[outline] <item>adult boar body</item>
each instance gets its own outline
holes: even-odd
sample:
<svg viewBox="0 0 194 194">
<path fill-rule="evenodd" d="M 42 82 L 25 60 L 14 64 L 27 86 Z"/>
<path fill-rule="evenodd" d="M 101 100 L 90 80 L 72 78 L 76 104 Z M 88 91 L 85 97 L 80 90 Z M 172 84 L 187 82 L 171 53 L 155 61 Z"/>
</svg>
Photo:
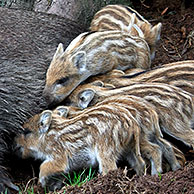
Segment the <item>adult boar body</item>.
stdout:
<svg viewBox="0 0 194 194">
<path fill-rule="evenodd" d="M 54 54 L 58 44 L 62 42 L 66 48 L 71 41 L 75 37 L 84 30 L 74 22 L 68 19 L 46 14 L 17 10 L 13 10 L 4 8 L 0 8 L 0 192 L 4 191 L 8 187 L 12 186 L 11 181 L 6 170 L 8 156 L 11 154 L 13 145 L 13 139 L 15 135 L 21 132 L 23 123 L 31 116 L 43 110 L 47 106 L 42 96 L 42 92 L 45 82 L 45 77 L 46 71 Z"/>
</svg>

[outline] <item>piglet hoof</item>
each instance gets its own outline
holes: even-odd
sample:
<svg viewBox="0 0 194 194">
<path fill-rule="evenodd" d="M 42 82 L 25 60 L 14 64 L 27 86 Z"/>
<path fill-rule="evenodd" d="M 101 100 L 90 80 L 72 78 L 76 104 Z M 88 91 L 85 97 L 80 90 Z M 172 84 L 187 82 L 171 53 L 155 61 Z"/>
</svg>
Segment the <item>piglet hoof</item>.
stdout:
<svg viewBox="0 0 194 194">
<path fill-rule="evenodd" d="M 139 164 L 137 169 L 138 169 L 137 171 L 137 175 L 140 176 L 146 175 L 146 165 L 143 159 L 140 164 Z"/>
<path fill-rule="evenodd" d="M 40 177 L 38 182 L 41 184 L 42 188 L 45 188 L 46 184 L 46 178 L 47 177 L 43 176 L 41 177 Z"/>
<path fill-rule="evenodd" d="M 49 191 L 53 191 L 60 190 L 62 187 L 62 181 L 60 180 L 54 180 L 52 181 L 48 181 L 51 183 L 46 185 L 48 185 L 48 187 Z"/>
<path fill-rule="evenodd" d="M 61 177 L 58 176 L 60 175 L 54 175 L 56 176 L 42 177 L 40 178 L 39 181 L 41 184 L 43 188 L 47 187 L 49 191 L 55 191 L 61 189 L 62 185 L 62 181 Z"/>
<path fill-rule="evenodd" d="M 172 170 L 175 171 L 181 168 L 181 166 L 178 162 L 176 165 L 175 163 L 172 167 Z"/>
</svg>

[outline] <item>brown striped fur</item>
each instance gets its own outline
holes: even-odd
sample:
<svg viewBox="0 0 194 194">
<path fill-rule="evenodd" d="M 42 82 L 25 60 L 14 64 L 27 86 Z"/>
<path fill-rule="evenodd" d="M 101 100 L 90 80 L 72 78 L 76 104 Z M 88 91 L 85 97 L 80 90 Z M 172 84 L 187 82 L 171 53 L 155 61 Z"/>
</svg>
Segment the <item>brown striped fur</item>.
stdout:
<svg viewBox="0 0 194 194">
<path fill-rule="evenodd" d="M 160 38 L 161 29 L 162 25 L 161 23 L 156 24 L 158 25 L 153 26 L 146 20 L 136 11 L 130 7 L 125 6 L 121 5 L 107 5 L 100 10 L 95 14 L 93 19 L 91 23 L 90 30 L 93 31 L 101 31 L 116 30 L 125 31 L 131 35 L 134 36 L 139 36 L 145 39 L 150 47 L 151 53 L 151 59 L 153 59 L 155 55 L 156 45 L 158 42 Z M 133 20 L 133 14 L 135 14 L 135 18 Z M 131 22 L 134 23 L 131 28 Z"/>
<path fill-rule="evenodd" d="M 134 69 L 126 70 L 125 73 L 121 71 L 115 72 L 113 71 L 103 75 L 99 76 L 92 77 L 87 81 L 88 83 L 93 82 L 97 80 L 100 80 L 105 83 L 108 84 L 114 85 L 116 88 L 126 86 L 137 83 L 163 83 L 172 85 L 180 88 L 194 95 L 194 60 L 186 60 L 188 61 L 183 61 L 166 64 L 151 70 L 147 71 L 145 71 L 141 69 L 136 68 Z"/>
<path fill-rule="evenodd" d="M 122 97 L 121 97 L 117 94 L 112 97 L 108 96 L 100 99 L 95 98 L 96 103 L 92 102 L 95 103 L 92 105 L 100 105 L 106 103 L 108 100 L 109 104 L 111 99 L 111 103 L 115 105 L 115 104 L 119 106 L 123 106 L 123 104 L 127 105 L 126 107 L 137 121 L 139 126 L 141 127 L 141 134 L 139 134 L 145 137 L 143 139 L 152 139 L 152 144 L 154 139 L 158 144 L 161 148 L 165 159 L 169 162 L 172 169 L 176 170 L 179 166 L 176 159 L 174 155 L 174 151 L 176 152 L 176 156 L 180 159 L 181 164 L 184 165 L 185 161 L 184 155 L 183 154 L 180 150 L 175 147 L 171 145 L 161 137 L 161 133 L 159 125 L 159 121 L 157 113 L 156 113 L 151 104 L 146 101 L 142 98 L 126 95 Z M 86 100 L 82 99 L 85 96 L 81 96 L 79 97 L 83 100 L 83 103 L 78 105 L 81 107 L 70 106 L 66 106 L 66 111 L 65 115 L 67 116 L 67 111 L 68 113 L 68 118 L 72 118 L 81 113 L 81 109 L 80 108 L 87 108 L 83 104 L 88 102 L 86 101 L 88 100 L 86 96 L 91 94 L 86 94 L 85 99 Z M 144 147 L 148 147 L 149 143 L 148 142 L 141 146 L 142 151 Z M 147 150 L 154 150 L 151 147 Z M 152 133 L 152 138 L 150 138 L 150 137 Z M 157 150 L 157 146 L 155 149 Z M 88 89 L 86 92 L 87 93 Z"/>
<path fill-rule="evenodd" d="M 117 168 L 116 161 L 121 157 L 125 158 L 138 174 L 144 173 L 144 161 L 140 155 L 151 161 L 152 174 L 156 174 L 162 172 L 161 163 L 162 152 L 175 171 L 180 166 L 174 155 L 171 145 L 161 137 L 161 133 L 158 123 L 158 118 L 156 112 L 140 98 L 127 95 L 120 95 L 111 97 L 99 103 L 95 106 L 78 113 L 72 118 L 63 118 L 64 111 L 57 116 L 56 109 L 52 112 L 48 110 L 44 111 L 40 114 L 34 116 L 23 126 L 32 132 L 26 135 L 22 135 L 16 139 L 16 143 L 20 146 L 24 157 L 31 156 L 44 160 L 40 168 L 39 181 L 44 187 L 49 176 L 63 171 L 66 173 L 84 167 L 99 165 L 99 170 L 103 175 L 109 171 Z M 61 111 L 61 106 L 57 111 Z"/>
<path fill-rule="evenodd" d="M 155 134 L 155 140 L 159 140 L 157 142 L 158 144 L 161 148 L 164 153 L 163 154 L 167 160 L 167 161 L 163 163 L 166 164 L 162 167 L 165 168 L 168 172 L 173 165 L 172 166 L 173 163 L 172 158 L 173 158 L 172 153 L 174 151 L 176 157 L 178 161 L 181 166 L 184 166 L 186 162 L 186 159 L 183 153 L 178 148 L 173 145 L 169 145 L 172 146 L 173 150 L 170 154 L 166 156 L 167 153 L 164 148 L 166 147 L 167 148 L 169 147 L 167 142 L 163 140 L 161 134 L 158 124 L 158 117 L 153 109 L 151 110 L 148 103 L 141 99 L 141 106 L 139 107 L 143 107 L 142 105 L 146 105 L 146 109 L 145 107 L 144 112 L 146 116 L 146 118 L 143 118 L 143 122 L 138 125 L 144 128 L 141 130 L 145 131 L 146 134 L 150 134 L 151 135 L 147 135 L 147 137 L 152 135 Z M 58 107 L 52 111 L 52 114 L 56 114 L 62 116 L 66 118 L 72 118 L 84 112 L 83 111 L 83 110 L 77 107 L 73 106 L 65 106 L 63 105 Z M 140 103 L 139 99 L 137 97 L 135 104 L 136 104 Z M 113 97 L 113 104 L 115 99 L 116 98 L 116 102 L 118 101 L 117 97 L 115 97 Z M 149 120 L 148 124 L 143 126 L 142 123 L 146 124 L 146 119 L 147 121 Z M 128 100 L 127 99 L 125 95 L 124 99 L 125 97 L 124 101 Z M 138 108 L 138 111 L 142 113 L 141 111 L 142 110 Z M 146 115 L 146 112 L 151 114 L 150 115 L 149 117 L 147 113 Z M 168 161 L 168 158 L 171 162 L 170 163 L 166 162 Z M 150 124 L 154 123 L 153 125 Z M 152 141 L 151 145 L 153 143 Z M 166 146 L 164 145 L 167 144 Z M 163 141 L 163 145 L 162 143 Z"/>
<path fill-rule="evenodd" d="M 140 97 L 144 99 L 152 105 L 154 110 L 158 113 L 161 127 L 162 131 L 167 133 L 175 138 L 180 140 L 186 144 L 194 148 L 194 130 L 191 129 L 193 122 L 194 105 L 193 103 L 194 99 L 193 95 L 173 86 L 161 83 L 135 83 L 135 84 L 117 89 L 113 89 L 105 88 L 90 84 L 80 85 L 68 98 L 68 102 L 70 105 L 77 106 L 83 108 L 93 105 L 103 100 L 108 97 L 113 95 L 124 94 L 132 95 Z"/>
<path fill-rule="evenodd" d="M 74 39 L 64 52 L 62 44 L 59 44 L 58 48 L 48 69 L 46 77 L 46 83 L 44 91 L 44 95 L 47 99 L 49 103 L 58 103 L 65 99 L 78 85 L 89 77 L 93 75 L 102 74 L 115 69 L 125 70 L 129 68 L 134 68 L 134 67 L 146 69 L 150 69 L 150 53 L 149 48 L 145 40 L 137 37 L 133 37 L 124 32 L 116 31 L 105 31 L 107 32 L 102 32 L 84 33 L 80 35 L 75 39 Z"/>
<path fill-rule="evenodd" d="M 99 165 L 99 170 L 104 176 L 108 171 L 117 169 L 116 162 L 120 157 L 124 157 L 132 166 L 138 174 L 144 174 L 145 170 L 145 163 L 141 156 L 139 145 L 141 144 L 142 151 L 144 152 L 147 157 L 154 156 L 148 159 L 155 161 L 153 168 L 156 168 L 154 172 L 161 171 L 161 155 L 160 148 L 157 144 L 146 143 L 148 140 L 145 135 L 140 135 L 141 131 L 136 120 L 130 112 L 125 101 L 122 105 L 112 104 L 111 100 L 103 103 L 97 106 L 89 108 L 80 114 L 71 119 L 65 118 L 55 114 L 48 110 L 44 111 L 40 114 L 34 116 L 23 126 L 32 132 L 28 134 L 19 136 L 16 140 L 18 146 L 21 146 L 21 150 L 24 157 L 32 156 L 43 160 L 44 162 L 41 164 L 40 169 L 39 180 L 43 187 L 45 185 L 48 177 L 51 175 L 62 172 L 68 173 L 70 171 L 85 167 L 94 166 Z"/>
</svg>

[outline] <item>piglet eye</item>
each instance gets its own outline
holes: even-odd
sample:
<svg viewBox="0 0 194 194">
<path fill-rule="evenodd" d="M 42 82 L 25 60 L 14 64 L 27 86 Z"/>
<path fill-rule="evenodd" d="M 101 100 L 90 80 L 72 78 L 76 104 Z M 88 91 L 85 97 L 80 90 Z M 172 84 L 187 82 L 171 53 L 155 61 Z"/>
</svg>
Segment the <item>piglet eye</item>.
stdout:
<svg viewBox="0 0 194 194">
<path fill-rule="evenodd" d="M 69 77 L 65 77 L 63 78 L 62 78 L 56 81 L 56 84 L 64 85 L 69 81 Z"/>
<path fill-rule="evenodd" d="M 39 126 L 43 126 L 44 125 L 43 122 L 38 123 L 41 125 Z"/>
<path fill-rule="evenodd" d="M 81 98 L 80 96 L 80 100 L 84 102 L 86 100 L 85 97 L 82 96 Z"/>
</svg>

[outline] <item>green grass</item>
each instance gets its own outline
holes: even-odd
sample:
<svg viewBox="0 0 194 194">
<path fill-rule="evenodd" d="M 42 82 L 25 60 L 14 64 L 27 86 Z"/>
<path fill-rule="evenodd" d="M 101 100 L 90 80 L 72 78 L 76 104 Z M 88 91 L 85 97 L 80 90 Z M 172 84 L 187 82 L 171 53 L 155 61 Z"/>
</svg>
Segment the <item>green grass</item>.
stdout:
<svg viewBox="0 0 194 194">
<path fill-rule="evenodd" d="M 162 180 L 162 176 L 161 173 L 158 172 L 158 176 L 160 181 Z"/>
<path fill-rule="evenodd" d="M 85 182 L 89 181 L 94 178 L 94 177 L 96 173 L 96 171 L 91 168 L 93 167 L 88 168 L 90 169 L 85 169 L 82 171 L 75 172 L 75 171 L 71 174 L 69 173 L 66 175 L 63 174 L 64 178 L 65 178 L 65 182 L 64 182 L 66 186 L 76 186 L 74 185 L 80 186 L 84 184 Z"/>
<path fill-rule="evenodd" d="M 4 194 L 7 194 L 8 193 L 7 188 Z"/>
<path fill-rule="evenodd" d="M 36 179 L 38 178 L 33 178 L 29 180 L 26 184 L 22 183 L 19 185 L 20 191 L 19 189 L 19 194 L 35 194 L 34 191 L 34 186 L 36 185 L 35 180 Z M 44 193 L 46 194 L 46 189 Z"/>
<path fill-rule="evenodd" d="M 63 182 L 63 184 L 65 187 L 68 186 L 80 186 L 94 178 L 96 174 L 96 170 L 91 167 L 90 168 L 78 171 L 74 171 L 71 173 L 66 174 L 62 173 L 60 177 L 61 177 L 61 179 L 54 177 L 51 178 L 54 179 L 54 180 Z M 34 187 L 36 184 L 34 180 L 35 178 L 34 178 L 30 180 L 26 184 L 22 183 L 19 185 L 20 189 L 19 194 L 35 194 L 34 191 Z M 44 194 L 48 193 L 47 192 L 47 190 L 45 187 L 44 192 Z M 65 189 L 64 191 L 60 191 L 61 194 L 65 194 Z M 52 192 L 55 193 L 59 193 L 57 192 Z M 6 192 L 4 193 L 6 194 Z"/>
<path fill-rule="evenodd" d="M 27 193 L 28 194 L 34 194 L 34 188 L 33 187 L 29 187 L 29 189 L 28 187 L 26 191 L 19 191 L 19 194 Z"/>
</svg>

